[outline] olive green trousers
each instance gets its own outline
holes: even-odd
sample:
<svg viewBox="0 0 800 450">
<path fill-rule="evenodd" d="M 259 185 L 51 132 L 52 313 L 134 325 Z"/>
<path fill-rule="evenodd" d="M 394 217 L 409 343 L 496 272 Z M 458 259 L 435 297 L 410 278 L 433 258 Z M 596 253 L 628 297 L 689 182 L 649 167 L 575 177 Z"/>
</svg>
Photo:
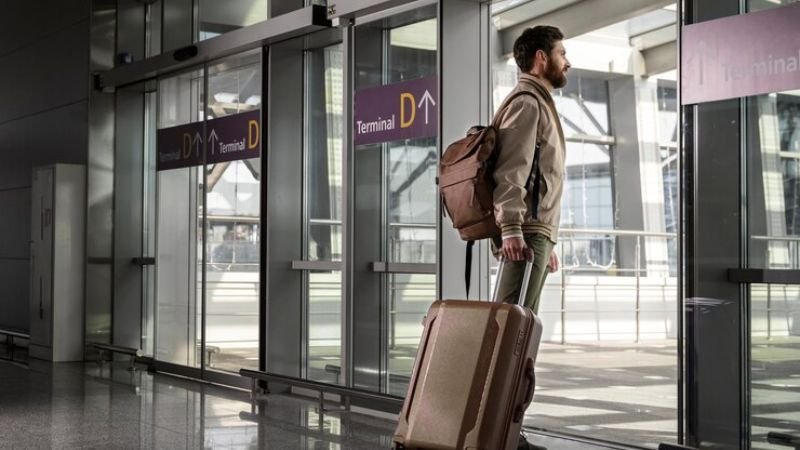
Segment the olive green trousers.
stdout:
<svg viewBox="0 0 800 450">
<path fill-rule="evenodd" d="M 548 266 L 554 243 L 545 236 L 537 233 L 523 236 L 526 243 L 533 253 L 533 266 L 527 292 L 525 296 L 525 306 L 532 309 L 534 313 L 538 314 L 541 293 L 548 273 Z M 518 303 L 526 264 L 524 261 L 509 261 L 504 264 L 497 293 L 497 300 L 508 303 Z"/>
</svg>

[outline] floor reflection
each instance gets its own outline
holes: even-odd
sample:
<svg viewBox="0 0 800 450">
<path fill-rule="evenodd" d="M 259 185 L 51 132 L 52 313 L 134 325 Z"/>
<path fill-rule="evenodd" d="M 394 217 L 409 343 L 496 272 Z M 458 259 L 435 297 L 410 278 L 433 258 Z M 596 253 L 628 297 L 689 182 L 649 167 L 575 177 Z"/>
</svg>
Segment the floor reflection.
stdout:
<svg viewBox="0 0 800 450">
<path fill-rule="evenodd" d="M 0 449 L 122 448 L 129 449 L 202 449 L 363 450 L 389 449 L 396 421 L 357 413 L 332 410 L 319 412 L 315 399 L 283 395 L 270 395 L 253 407 L 248 392 L 161 374 L 127 370 L 127 362 L 99 365 L 92 363 L 52 364 L 31 359 L 25 364 L 0 360 Z M 531 441 L 551 450 L 598 449 L 602 447 L 546 436 L 529 434 Z"/>
<path fill-rule="evenodd" d="M 63 364 L 52 365 L 32 360 L 29 367 L 0 361 L 0 448 L 155 448 L 159 449 L 198 448 L 251 449 L 367 449 L 390 448 L 394 422 L 352 413 L 331 412 L 320 414 L 316 409 L 316 403 L 305 399 L 271 394 L 252 414 L 248 392 L 214 386 L 168 376 L 128 370 L 123 365 Z"/>
</svg>

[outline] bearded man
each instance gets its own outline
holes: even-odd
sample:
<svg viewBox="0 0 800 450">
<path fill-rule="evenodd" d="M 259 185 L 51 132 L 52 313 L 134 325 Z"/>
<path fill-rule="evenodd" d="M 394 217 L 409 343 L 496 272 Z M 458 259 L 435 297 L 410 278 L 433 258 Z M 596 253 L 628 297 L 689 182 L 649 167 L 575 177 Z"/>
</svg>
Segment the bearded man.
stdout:
<svg viewBox="0 0 800 450">
<path fill-rule="evenodd" d="M 563 43 L 563 34 L 558 28 L 551 26 L 538 26 L 524 30 L 514 43 L 514 56 L 521 73 L 517 84 L 500 107 L 493 123 L 497 124 L 499 152 L 494 171 L 495 188 L 493 194 L 495 218 L 503 234 L 493 241 L 494 254 L 505 259 L 497 297 L 498 301 L 515 303 L 519 297 L 526 261 L 533 260 L 533 266 L 525 298 L 525 306 L 538 313 L 541 293 L 547 274 L 558 270 L 559 260 L 554 248 L 557 237 L 565 172 L 566 147 L 563 132 L 551 91 L 566 86 L 566 74 L 570 66 Z M 519 449 L 539 448 L 526 440 L 523 434 L 519 442 Z"/>
<path fill-rule="evenodd" d="M 494 171 L 496 186 L 492 194 L 496 220 L 502 231 L 501 237 L 494 240 L 495 255 L 506 260 L 498 293 L 498 301 L 514 302 L 518 299 L 526 260 L 533 260 L 533 266 L 525 304 L 537 314 L 541 293 L 547 273 L 558 270 L 559 260 L 554 248 L 560 217 L 560 209 L 565 173 L 565 145 L 564 136 L 551 91 L 566 85 L 566 74 L 570 66 L 563 43 L 563 34 L 558 28 L 550 26 L 537 26 L 525 30 L 514 43 L 514 56 L 521 73 L 517 85 L 508 96 L 493 123 L 498 124 L 498 138 L 499 152 Z"/>
</svg>

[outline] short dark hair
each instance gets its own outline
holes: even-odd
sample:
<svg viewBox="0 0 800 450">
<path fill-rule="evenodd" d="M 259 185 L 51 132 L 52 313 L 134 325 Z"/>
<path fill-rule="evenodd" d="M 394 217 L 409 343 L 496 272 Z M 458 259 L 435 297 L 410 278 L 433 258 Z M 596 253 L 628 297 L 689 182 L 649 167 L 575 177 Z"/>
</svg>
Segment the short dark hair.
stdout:
<svg viewBox="0 0 800 450">
<path fill-rule="evenodd" d="M 557 27 L 544 25 L 540 25 L 532 28 L 525 29 L 521 35 L 515 40 L 513 49 L 515 61 L 520 70 L 524 72 L 528 72 L 532 69 L 535 55 L 538 50 L 542 50 L 549 56 L 556 43 L 564 38 L 563 34 Z"/>
</svg>

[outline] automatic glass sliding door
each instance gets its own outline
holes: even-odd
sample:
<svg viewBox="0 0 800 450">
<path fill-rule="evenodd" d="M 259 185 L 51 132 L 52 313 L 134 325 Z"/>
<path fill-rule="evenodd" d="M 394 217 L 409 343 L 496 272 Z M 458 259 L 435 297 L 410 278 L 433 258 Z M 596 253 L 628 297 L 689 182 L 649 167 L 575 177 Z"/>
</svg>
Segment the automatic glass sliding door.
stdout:
<svg viewBox="0 0 800 450">
<path fill-rule="evenodd" d="M 207 158 L 205 168 L 205 293 L 205 368 L 236 372 L 241 368 L 258 369 L 259 329 L 259 294 L 260 200 L 261 164 L 256 140 L 260 140 L 260 127 L 249 122 L 258 119 L 262 100 L 261 49 L 216 62 L 208 68 L 208 88 L 206 116 Z M 222 133 L 229 126 L 242 128 L 240 132 L 227 136 Z M 218 158 L 230 154 L 234 150 L 243 154 L 240 159 Z"/>
<path fill-rule="evenodd" d="M 200 330 L 197 326 L 200 292 L 199 273 L 201 266 L 202 249 L 199 245 L 202 195 L 199 195 L 203 176 L 201 166 L 191 166 L 157 171 L 156 268 L 155 359 L 161 361 L 197 368 L 199 357 Z M 158 130 L 202 122 L 205 102 L 204 69 L 197 69 L 159 81 Z M 200 153 L 199 138 L 192 143 L 194 136 L 190 135 L 186 146 L 187 154 L 195 157 Z"/>
<path fill-rule="evenodd" d="M 155 293 L 154 321 L 155 347 L 154 357 L 158 361 L 184 366 L 235 372 L 242 368 L 257 368 L 259 361 L 259 295 L 260 178 L 262 61 L 260 49 L 211 63 L 207 69 L 198 69 L 159 80 L 155 164 L 157 187 Z"/>
<path fill-rule="evenodd" d="M 303 249 L 306 266 L 303 275 L 305 374 L 308 379 L 339 384 L 341 380 L 342 331 L 341 324 L 342 280 L 342 192 L 343 182 L 342 169 L 343 133 L 343 53 L 341 44 L 335 44 L 305 51 L 305 86 L 306 96 L 304 118 L 304 178 Z"/>
<path fill-rule="evenodd" d="M 355 386 L 398 396 L 405 395 L 422 329 L 421 321 L 436 296 L 436 222 L 438 196 L 435 181 L 438 160 L 437 135 L 423 132 L 398 138 L 392 134 L 391 127 L 412 129 L 415 122 L 430 123 L 434 115 L 437 80 L 437 29 L 436 8 L 429 7 L 375 22 L 358 25 L 355 29 L 355 82 L 354 213 L 354 306 L 353 353 Z M 383 116 L 371 118 L 360 109 L 370 107 L 359 103 L 359 98 L 369 98 L 372 106 L 385 102 L 390 115 L 394 104 L 399 105 L 388 128 L 373 133 L 367 120 L 383 120 Z"/>
</svg>

